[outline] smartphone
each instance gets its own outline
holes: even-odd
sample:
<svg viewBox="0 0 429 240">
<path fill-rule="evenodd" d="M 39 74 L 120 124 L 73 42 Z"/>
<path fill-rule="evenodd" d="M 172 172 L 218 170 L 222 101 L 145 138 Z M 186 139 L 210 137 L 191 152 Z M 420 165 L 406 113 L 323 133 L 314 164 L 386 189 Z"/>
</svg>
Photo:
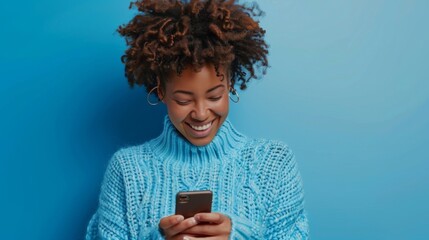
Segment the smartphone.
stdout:
<svg viewBox="0 0 429 240">
<path fill-rule="evenodd" d="M 193 217 L 195 214 L 205 212 L 203 213 L 207 213 L 211 212 L 212 202 L 212 195 L 213 197 L 212 191 L 208 190 L 204 190 L 200 191 L 188 191 L 178 192 L 176 195 L 176 206 L 175 215 L 182 215 L 186 218 Z"/>
</svg>

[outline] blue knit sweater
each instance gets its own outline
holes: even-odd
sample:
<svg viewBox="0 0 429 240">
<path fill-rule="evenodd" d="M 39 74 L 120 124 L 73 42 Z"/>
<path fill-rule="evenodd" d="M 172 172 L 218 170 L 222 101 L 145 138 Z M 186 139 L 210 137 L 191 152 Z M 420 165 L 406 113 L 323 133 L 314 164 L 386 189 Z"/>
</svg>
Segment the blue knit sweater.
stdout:
<svg viewBox="0 0 429 240">
<path fill-rule="evenodd" d="M 165 120 L 163 132 L 160 136 L 139 146 L 124 148 L 115 153 L 108 165 L 101 188 L 98 208 L 88 224 L 86 240 L 101 239 L 163 239 L 158 228 L 159 221 L 162 217 L 174 214 L 175 202 L 175 194 L 180 191 L 209 189 L 213 191 L 213 201 L 212 210 L 229 216 L 232 221 L 231 239 L 308 239 L 308 224 L 304 209 L 303 189 L 299 172 L 291 150 L 282 142 L 257 139 L 250 139 L 236 131 L 228 120 L 225 121 L 212 141 L 209 145 L 197 147 L 191 144 L 178 133 L 167 116 Z"/>
</svg>

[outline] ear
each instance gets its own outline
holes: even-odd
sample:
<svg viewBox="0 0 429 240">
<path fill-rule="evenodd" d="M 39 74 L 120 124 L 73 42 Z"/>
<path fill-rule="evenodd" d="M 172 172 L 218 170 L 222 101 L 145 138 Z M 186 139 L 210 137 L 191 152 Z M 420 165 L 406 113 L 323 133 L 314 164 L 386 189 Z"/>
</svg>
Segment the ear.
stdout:
<svg viewBox="0 0 429 240">
<path fill-rule="evenodd" d="M 227 85 L 228 89 L 232 89 L 230 88 L 233 87 L 231 77 L 232 75 L 231 68 L 229 65 L 226 69 L 227 77 Z"/>
<path fill-rule="evenodd" d="M 227 83 L 228 91 L 231 92 L 231 89 L 234 87 L 231 80 L 229 78 Z"/>
<path fill-rule="evenodd" d="M 165 95 L 164 95 L 163 91 L 160 86 L 159 84 L 157 90 L 157 95 L 161 102 L 165 103 L 164 100 Z"/>
<path fill-rule="evenodd" d="M 164 91 L 161 86 L 160 79 L 159 75 L 158 77 L 157 75 L 157 95 L 159 99 L 161 102 L 166 103 L 164 102 L 164 98 L 165 96 Z"/>
</svg>

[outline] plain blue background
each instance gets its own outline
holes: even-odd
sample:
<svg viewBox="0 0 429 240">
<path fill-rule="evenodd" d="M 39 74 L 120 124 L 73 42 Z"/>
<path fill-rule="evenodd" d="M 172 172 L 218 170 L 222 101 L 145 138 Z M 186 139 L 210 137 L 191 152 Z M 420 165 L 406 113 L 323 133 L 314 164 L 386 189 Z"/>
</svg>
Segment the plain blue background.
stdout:
<svg viewBox="0 0 429 240">
<path fill-rule="evenodd" d="M 312 239 L 427 239 L 429 167 L 429 100 L 428 43 L 429 1 L 405 0 L 329 0 L 323 1 L 268 0 L 259 2 L 266 15 L 260 22 L 267 30 L 267 40 L 270 45 L 270 69 L 263 79 L 252 83 L 247 91 L 241 92 L 241 102 L 232 106 L 230 117 L 237 129 L 250 136 L 280 139 L 289 144 L 295 152 L 303 178 L 306 192 L 306 208 L 309 213 Z M 128 10 L 129 1 L 95 0 L 55 1 L 51 0 L 25 1 L 1 1 L 0 84 L 1 204 L 0 239 L 82 239 L 90 216 L 95 211 L 102 177 L 111 154 L 120 147 L 140 143 L 158 135 L 165 112 L 163 106 L 151 107 L 146 102 L 143 88 L 128 89 L 120 57 L 125 49 L 125 41 L 114 31 L 119 25 L 128 21 L 135 12 Z"/>
</svg>

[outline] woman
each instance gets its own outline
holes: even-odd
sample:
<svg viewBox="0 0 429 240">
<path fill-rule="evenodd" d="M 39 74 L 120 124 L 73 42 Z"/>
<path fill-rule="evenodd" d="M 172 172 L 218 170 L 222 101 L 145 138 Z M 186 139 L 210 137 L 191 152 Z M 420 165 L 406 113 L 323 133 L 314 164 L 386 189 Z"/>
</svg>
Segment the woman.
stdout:
<svg viewBox="0 0 429 240">
<path fill-rule="evenodd" d="M 158 100 L 166 105 L 168 113 L 164 121 L 164 129 L 160 136 L 141 145 L 122 149 L 115 153 L 107 168 L 101 189 L 98 209 L 89 223 L 86 239 L 308 239 L 308 225 L 303 206 L 303 191 L 300 176 L 291 150 L 282 142 L 248 138 L 237 131 L 228 120 L 229 101 L 238 102 L 239 98 L 234 86 L 244 89 L 251 78 L 258 78 L 258 68 L 265 70 L 268 65 L 266 56 L 268 52 L 264 37 L 265 32 L 254 18 L 261 14 L 256 5 L 249 7 L 238 4 L 234 1 L 211 0 L 171 1 L 139 1 L 132 4 L 140 11 L 127 25 L 119 27 L 118 32 L 126 38 L 129 47 L 122 59 L 130 85 L 144 85 L 148 91 L 148 102 L 150 93 L 156 93 Z M 180 215 L 174 215 L 175 196 L 178 191 L 202 190 L 206 189 L 213 191 L 212 213 L 199 213 L 187 219 Z"/>
</svg>

